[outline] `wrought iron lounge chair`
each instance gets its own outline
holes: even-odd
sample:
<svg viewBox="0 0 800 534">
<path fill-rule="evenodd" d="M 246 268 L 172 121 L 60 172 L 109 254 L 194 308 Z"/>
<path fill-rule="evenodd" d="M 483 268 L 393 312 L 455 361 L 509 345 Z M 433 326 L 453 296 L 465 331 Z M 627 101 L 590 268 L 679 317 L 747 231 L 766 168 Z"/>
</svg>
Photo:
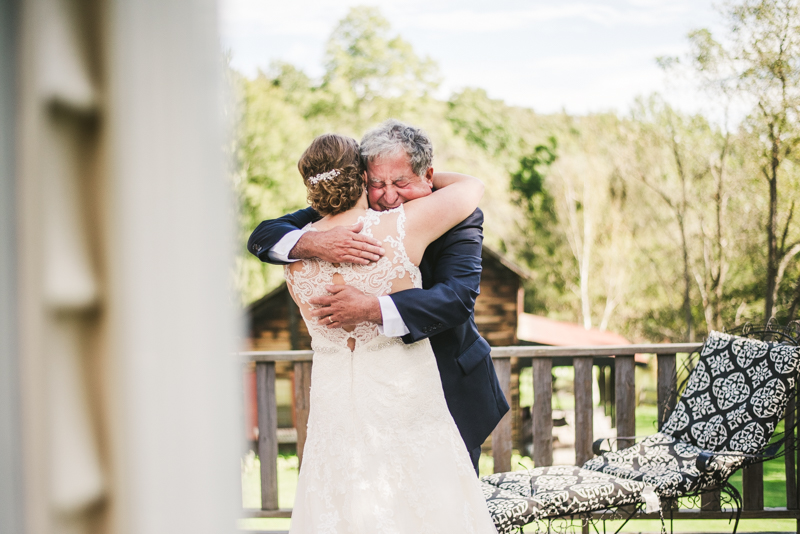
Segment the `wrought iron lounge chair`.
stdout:
<svg viewBox="0 0 800 534">
<path fill-rule="evenodd" d="M 484 490 L 499 533 L 504 534 L 532 521 L 613 508 L 632 503 L 653 505 L 654 494 L 664 508 L 671 509 L 673 500 L 710 491 L 723 491 L 736 510 L 735 533 L 741 501 L 738 491 L 728 483 L 730 476 L 742 466 L 778 456 L 790 445 L 785 439 L 773 440 L 778 423 L 784 416 L 788 400 L 794 395 L 800 362 L 799 332 L 769 326 L 763 330 L 755 331 L 744 329 L 743 336 L 714 332 L 708 336 L 685 383 L 681 397 L 661 431 L 628 448 L 616 451 L 599 451 L 599 441 L 594 444 L 596 456 L 581 467 L 548 467 L 520 473 L 501 473 L 482 478 Z M 593 478 L 592 473 L 602 474 L 609 478 Z"/>
<path fill-rule="evenodd" d="M 482 486 L 489 510 L 499 534 L 508 534 L 530 523 L 568 516 L 583 515 L 594 511 L 612 509 L 625 505 L 644 503 L 647 493 L 645 483 L 573 466 L 548 466 L 522 471 L 494 474 L 481 478 Z"/>
</svg>

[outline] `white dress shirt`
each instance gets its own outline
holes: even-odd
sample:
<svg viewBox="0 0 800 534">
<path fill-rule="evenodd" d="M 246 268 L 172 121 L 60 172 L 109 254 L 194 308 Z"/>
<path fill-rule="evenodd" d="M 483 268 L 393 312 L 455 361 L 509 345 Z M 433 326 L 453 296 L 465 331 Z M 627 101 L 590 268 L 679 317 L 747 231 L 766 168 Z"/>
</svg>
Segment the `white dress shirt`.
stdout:
<svg viewBox="0 0 800 534">
<path fill-rule="evenodd" d="M 403 320 L 392 299 L 387 295 L 378 297 L 382 318 L 383 324 L 378 326 L 380 333 L 388 337 L 402 337 L 410 332 Z M 298 229 L 288 233 L 273 247 L 268 252 L 268 257 L 274 261 L 287 262 L 293 262 L 298 260 L 288 258 L 289 254 L 301 237 L 307 231 Z"/>
</svg>

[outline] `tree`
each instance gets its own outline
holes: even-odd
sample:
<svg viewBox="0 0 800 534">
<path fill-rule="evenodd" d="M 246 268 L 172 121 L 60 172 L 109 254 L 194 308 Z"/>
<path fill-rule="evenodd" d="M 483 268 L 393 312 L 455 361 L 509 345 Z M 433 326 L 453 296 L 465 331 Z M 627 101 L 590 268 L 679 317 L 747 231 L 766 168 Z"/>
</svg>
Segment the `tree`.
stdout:
<svg viewBox="0 0 800 534">
<path fill-rule="evenodd" d="M 300 176 L 296 169 L 296 163 L 305 148 L 315 136 L 313 125 L 304 119 L 301 108 L 296 105 L 297 93 L 290 97 L 280 84 L 274 84 L 274 80 L 262 75 L 254 80 L 241 80 L 241 94 L 243 113 L 238 129 L 236 152 L 237 168 L 234 183 L 238 195 L 240 214 L 240 243 L 245 244 L 248 236 L 259 222 L 306 206 L 306 191 Z M 241 253 L 237 261 L 237 282 L 244 301 L 254 300 L 276 285 L 281 278 L 281 268 L 262 263 L 242 247 Z"/>
<path fill-rule="evenodd" d="M 552 166 L 547 186 L 554 196 L 560 236 L 565 242 L 577 271 L 572 288 L 579 298 L 581 323 L 588 329 L 595 325 L 594 317 L 601 315 L 600 326 L 606 328 L 624 290 L 624 285 L 620 283 L 627 269 L 618 259 L 625 256 L 625 251 L 621 250 L 625 239 L 618 239 L 625 229 L 619 226 L 621 218 L 613 211 L 621 206 L 609 197 L 614 190 L 612 183 L 617 174 L 615 158 L 620 124 L 615 116 L 593 116 L 591 120 L 567 119 L 568 134 L 562 138 L 562 158 Z"/>
<path fill-rule="evenodd" d="M 521 210 L 523 218 L 517 221 L 517 227 L 522 242 L 516 248 L 517 255 L 525 261 L 538 276 L 540 282 L 534 290 L 526 292 L 526 299 L 534 302 L 534 308 L 553 308 L 552 296 L 547 296 L 547 291 L 541 291 L 542 287 L 552 291 L 556 285 L 561 285 L 554 275 L 561 274 L 556 256 L 559 245 L 559 239 L 555 234 L 558 222 L 555 210 L 555 200 L 547 189 L 545 183 L 550 168 L 557 159 L 557 139 L 551 135 L 544 143 L 534 146 L 530 153 L 520 158 L 517 170 L 510 174 L 509 187 L 514 202 Z M 507 231 L 501 244 L 505 248 L 508 242 L 514 240 Z"/>
<path fill-rule="evenodd" d="M 438 66 L 429 58 L 421 58 L 416 55 L 411 45 L 400 37 L 390 35 L 390 25 L 376 7 L 352 7 L 347 16 L 339 22 L 328 40 L 325 56 L 326 71 L 323 84 L 325 89 L 338 97 L 338 102 L 349 112 L 366 112 L 368 120 L 374 120 L 376 101 L 382 100 L 384 104 L 408 104 L 415 99 L 428 97 L 438 86 Z"/>
<path fill-rule="evenodd" d="M 519 226 L 525 238 L 520 255 L 527 260 L 538 279 L 532 288 L 538 294 L 547 295 L 547 301 L 538 305 L 550 315 L 580 321 L 586 329 L 595 326 L 604 329 L 609 326 L 627 290 L 628 262 L 631 243 L 624 214 L 627 195 L 625 185 L 620 179 L 615 160 L 619 145 L 620 122 L 612 115 L 577 118 L 560 115 L 550 126 L 550 132 L 557 132 L 559 143 L 553 134 L 543 143 L 538 144 L 519 160 L 517 171 L 511 174 L 510 187 L 526 215 L 524 224 Z"/>
<path fill-rule="evenodd" d="M 638 121 L 641 126 L 639 143 L 650 143 L 654 148 L 663 147 L 668 156 L 661 166 L 648 159 L 640 161 L 636 173 L 639 180 L 658 196 L 669 210 L 677 225 L 682 271 L 682 308 L 685 327 L 685 341 L 694 340 L 694 326 L 691 291 L 694 284 L 691 251 L 694 246 L 690 241 L 690 221 L 692 205 L 697 200 L 701 181 L 705 180 L 711 170 L 707 156 L 697 144 L 697 134 L 701 124 L 689 124 L 658 96 L 653 96 L 645 103 L 640 103 Z M 649 152 L 643 149 L 640 154 Z"/>
<path fill-rule="evenodd" d="M 787 269 L 800 251 L 800 240 L 795 238 L 792 225 L 794 201 L 790 201 L 785 217 L 781 217 L 780 210 L 787 207 L 781 200 L 780 192 L 791 170 L 787 168 L 787 163 L 795 161 L 795 154 L 800 142 L 800 117 L 797 110 L 800 105 L 800 9 L 796 0 L 746 0 L 739 3 L 728 3 L 723 14 L 727 20 L 728 30 L 723 43 L 716 41 L 709 30 L 694 31 L 690 36 L 695 54 L 695 68 L 708 82 L 734 90 L 753 108 L 745 124 L 758 140 L 757 154 L 761 173 L 768 185 L 768 200 L 766 221 L 767 253 L 764 300 L 764 319 L 772 317 L 775 311 L 777 293 Z"/>
<path fill-rule="evenodd" d="M 503 101 L 490 99 L 484 89 L 467 88 L 451 96 L 448 102 L 448 111 L 446 117 L 451 124 L 455 133 L 462 136 L 469 142 L 485 151 L 496 158 L 503 152 L 514 148 L 515 135 L 510 126 L 509 108 Z M 536 151 L 546 148 L 544 144 L 534 148 L 534 157 L 538 157 Z M 519 162 L 523 167 L 534 161 L 524 159 Z"/>
</svg>

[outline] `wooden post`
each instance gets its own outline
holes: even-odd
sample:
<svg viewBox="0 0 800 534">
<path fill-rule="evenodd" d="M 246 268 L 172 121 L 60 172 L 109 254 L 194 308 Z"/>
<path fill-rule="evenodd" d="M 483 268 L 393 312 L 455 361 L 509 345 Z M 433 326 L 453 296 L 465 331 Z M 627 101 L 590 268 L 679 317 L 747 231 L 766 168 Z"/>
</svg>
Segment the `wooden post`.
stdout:
<svg viewBox="0 0 800 534">
<path fill-rule="evenodd" d="M 521 450 L 523 447 L 521 441 L 521 430 L 522 418 L 521 414 L 519 393 L 520 381 L 520 371 L 519 358 L 510 357 L 511 368 L 510 389 L 511 430 L 512 428 L 512 449 Z"/>
<path fill-rule="evenodd" d="M 800 469 L 797 468 L 800 467 L 800 447 L 796 441 L 795 452 L 794 450 L 796 472 L 795 475 L 795 487 L 800 489 Z M 794 396 L 795 405 L 796 409 L 800 404 L 800 391 L 797 391 Z M 797 509 L 800 509 L 800 491 L 796 497 Z M 800 429 L 796 429 L 795 434 L 795 439 L 800 440 Z M 800 533 L 800 518 L 798 518 L 797 523 L 798 528 L 796 532 Z M 796 425 L 798 422 L 796 416 Z"/>
<path fill-rule="evenodd" d="M 616 418 L 616 367 L 616 363 L 613 363 L 609 368 L 609 375 L 606 383 L 607 391 L 607 396 L 609 408 L 609 414 L 611 418 L 611 427 L 615 429 L 617 425 Z"/>
<path fill-rule="evenodd" d="M 297 436 L 297 453 L 299 465 L 302 466 L 303 453 L 307 435 L 307 428 L 310 406 L 310 394 L 312 362 L 294 362 L 294 391 L 295 421 Z"/>
<path fill-rule="evenodd" d="M 552 358 L 534 358 L 532 364 L 534 393 L 533 414 L 533 458 L 535 467 L 550 466 L 553 460 L 552 439 Z"/>
<path fill-rule="evenodd" d="M 720 491 L 714 491 L 712 492 L 706 492 L 701 494 L 701 511 L 721 511 L 721 495 Z"/>
<path fill-rule="evenodd" d="M 657 354 L 657 378 L 658 428 L 660 431 L 664 424 L 671 414 L 676 405 L 677 393 L 677 379 L 676 358 L 676 354 Z"/>
<path fill-rule="evenodd" d="M 763 464 L 759 463 L 745 467 L 742 472 L 743 480 L 743 506 L 745 510 L 762 510 L 764 501 L 763 488 Z"/>
<path fill-rule="evenodd" d="M 259 433 L 258 440 L 258 451 L 260 460 L 261 482 L 261 506 L 263 510 L 278 510 L 277 459 L 278 451 L 277 428 L 277 405 L 275 395 L 275 362 L 257 362 L 256 367 L 256 383 Z"/>
<path fill-rule="evenodd" d="M 598 366 L 598 384 L 600 404 L 603 408 L 605 417 L 609 415 L 608 411 L 606 389 L 606 366 Z"/>
<path fill-rule="evenodd" d="M 786 495 L 787 509 L 794 510 L 798 509 L 798 500 L 795 457 L 794 450 L 796 433 L 794 428 L 795 422 L 795 412 L 796 404 L 795 397 L 791 396 L 786 409 L 786 416 L 784 424 L 786 431 L 785 440 L 785 467 Z"/>
<path fill-rule="evenodd" d="M 576 465 L 581 465 L 593 457 L 592 447 L 593 437 L 593 407 L 592 390 L 593 378 L 592 374 L 593 364 L 593 358 L 589 357 L 573 357 L 574 377 L 575 417 L 575 445 Z"/>
<path fill-rule="evenodd" d="M 630 356 L 615 356 L 615 409 L 617 432 L 617 437 L 635 437 L 635 365 L 634 356 Z M 618 450 L 634 444 L 634 439 L 624 439 L 617 442 Z"/>
<path fill-rule="evenodd" d="M 492 451 L 494 462 L 494 472 L 498 473 L 511 471 L 512 439 L 512 414 L 510 410 L 509 412 L 505 414 L 492 433 Z M 493 359 L 493 362 L 496 373 L 504 395 L 510 405 L 510 395 L 511 363 L 509 358 Z"/>
</svg>

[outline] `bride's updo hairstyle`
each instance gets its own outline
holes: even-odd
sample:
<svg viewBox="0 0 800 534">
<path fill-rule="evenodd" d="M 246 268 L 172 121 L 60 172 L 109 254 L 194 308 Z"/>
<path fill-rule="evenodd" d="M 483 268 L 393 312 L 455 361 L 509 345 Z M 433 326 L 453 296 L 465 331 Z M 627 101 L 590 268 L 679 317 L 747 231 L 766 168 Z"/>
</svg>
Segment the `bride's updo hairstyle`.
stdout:
<svg viewBox="0 0 800 534">
<path fill-rule="evenodd" d="M 324 134 L 317 137 L 305 151 L 298 162 L 298 167 L 308 191 L 307 198 L 310 204 L 321 216 L 334 215 L 348 210 L 355 206 L 362 195 L 365 185 L 363 174 L 365 169 L 360 156 L 358 142 L 352 138 L 336 134 Z"/>
</svg>

